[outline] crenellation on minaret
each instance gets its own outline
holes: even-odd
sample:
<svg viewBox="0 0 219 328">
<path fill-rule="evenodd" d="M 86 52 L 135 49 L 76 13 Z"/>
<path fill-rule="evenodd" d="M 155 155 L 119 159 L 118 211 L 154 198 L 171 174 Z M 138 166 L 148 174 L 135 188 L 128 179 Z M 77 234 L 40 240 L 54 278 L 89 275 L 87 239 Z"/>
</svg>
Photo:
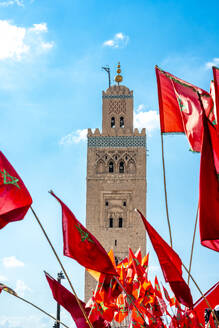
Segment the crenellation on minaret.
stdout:
<svg viewBox="0 0 219 328">
<path fill-rule="evenodd" d="M 97 129 L 93 132 L 88 128 L 87 171 L 86 216 L 86 225 L 89 231 L 94 234 L 107 251 L 113 249 L 117 261 L 121 260 L 128 255 L 128 247 L 131 247 L 134 252 L 140 247 L 144 255 L 146 248 L 146 236 L 143 224 L 134 209 L 137 208 L 146 214 L 146 130 L 133 129 L 133 92 L 125 86 L 119 84 L 122 80 L 120 65 L 117 72 L 116 81 L 119 85 L 114 85 L 102 92 L 102 132 Z M 95 288 L 96 281 L 86 272 L 85 277 L 85 300 L 87 301 L 91 295 L 91 290 Z"/>
</svg>

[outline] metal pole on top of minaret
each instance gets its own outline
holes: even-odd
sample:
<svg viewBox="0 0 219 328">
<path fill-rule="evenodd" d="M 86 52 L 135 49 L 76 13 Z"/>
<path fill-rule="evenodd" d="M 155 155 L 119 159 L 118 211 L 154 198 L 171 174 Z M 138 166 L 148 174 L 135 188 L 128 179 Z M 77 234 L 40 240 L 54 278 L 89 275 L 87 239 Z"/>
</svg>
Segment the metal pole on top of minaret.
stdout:
<svg viewBox="0 0 219 328">
<path fill-rule="evenodd" d="M 108 66 L 103 67 L 101 68 L 106 71 L 108 75 L 109 83 L 109 88 L 111 86 L 111 82 L 110 73 L 110 67 Z"/>
<path fill-rule="evenodd" d="M 61 280 L 64 279 L 65 279 L 65 278 L 62 271 L 57 274 L 57 279 L 58 283 L 61 283 Z M 57 303 L 57 317 L 56 315 L 57 320 L 61 321 L 60 320 L 60 305 L 61 304 Z M 60 328 L 60 322 L 56 321 L 53 327 L 54 328 Z"/>
</svg>

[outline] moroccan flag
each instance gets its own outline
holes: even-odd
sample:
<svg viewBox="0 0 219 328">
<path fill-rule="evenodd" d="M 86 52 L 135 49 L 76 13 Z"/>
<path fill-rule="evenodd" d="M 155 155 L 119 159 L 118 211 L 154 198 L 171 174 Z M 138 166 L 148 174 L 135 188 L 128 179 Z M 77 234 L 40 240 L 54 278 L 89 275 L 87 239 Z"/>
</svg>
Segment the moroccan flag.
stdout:
<svg viewBox="0 0 219 328">
<path fill-rule="evenodd" d="M 157 80 L 158 93 L 159 105 L 160 115 L 160 119 L 161 133 L 184 133 L 184 128 L 176 96 L 171 80 L 166 74 L 167 73 L 163 71 L 156 66 L 155 68 Z"/>
<path fill-rule="evenodd" d="M 64 251 L 64 255 L 72 258 L 82 265 L 86 268 L 97 271 L 103 273 L 113 275 L 117 275 L 116 271 L 108 255 L 105 250 L 95 237 L 76 219 L 74 215 L 66 205 L 52 192 L 50 193 L 58 200 L 61 205 L 62 209 L 62 223 L 63 233 Z"/>
<path fill-rule="evenodd" d="M 136 280 L 136 277 L 138 281 L 140 281 L 144 280 L 144 278 L 143 276 L 145 272 L 142 266 L 141 267 L 141 263 L 134 254 L 131 249 L 130 247 L 129 250 L 129 260 L 130 264 L 129 265 L 133 267 L 135 276 L 134 276 Z"/>
<path fill-rule="evenodd" d="M 100 317 L 109 322 L 113 321 L 114 313 L 117 309 L 117 307 L 115 303 L 111 303 L 106 305 L 103 301 L 97 301 L 95 297 L 93 297 L 87 302 L 86 307 L 87 308 L 88 306 L 91 310 L 89 313 L 89 318 L 91 322 L 97 321 L 95 320 Z"/>
<path fill-rule="evenodd" d="M 47 273 L 45 271 L 45 275 L 48 282 L 53 295 L 54 299 L 70 313 L 77 327 L 78 328 L 89 328 L 89 327 L 79 306 L 74 295 Z M 104 320 L 100 318 L 94 322 L 93 323 L 94 328 L 104 328 L 108 326 Z M 85 308 L 85 303 L 80 300 L 81 303 L 87 315 L 89 314 L 90 310 L 90 308 Z"/>
<path fill-rule="evenodd" d="M 47 273 L 45 271 L 45 275 L 51 289 L 54 299 L 70 313 L 75 323 L 78 328 L 86 327 L 87 328 L 88 326 L 81 310 L 76 300 L 75 296 L 57 281 Z M 81 301 L 83 308 L 85 308 L 85 304 Z"/>
<path fill-rule="evenodd" d="M 138 210 L 150 239 L 154 249 L 158 257 L 163 274 L 166 282 L 169 282 L 172 290 L 179 302 L 190 308 L 193 306 L 193 302 L 189 286 L 187 285 L 182 276 L 182 264 L 181 260 L 178 255 L 161 237 L 157 232 L 149 223 L 145 218 L 142 213 Z"/>
<path fill-rule="evenodd" d="M 202 138 L 203 134 L 202 116 L 204 111 L 209 120 L 215 120 L 213 113 L 213 100 L 209 93 L 195 86 L 176 77 L 175 76 L 156 67 L 157 82 L 158 86 L 158 91 L 160 114 L 161 133 L 184 132 L 187 136 L 188 140 L 193 151 L 201 151 Z"/>
<path fill-rule="evenodd" d="M 215 67 L 212 67 L 213 71 L 214 80 L 214 84 L 215 100 L 216 110 L 216 114 L 217 120 L 216 118 L 217 124 L 217 129 L 219 133 L 219 68 Z"/>
<path fill-rule="evenodd" d="M 121 323 L 128 315 L 128 305 L 126 300 L 127 298 L 127 296 L 121 293 L 117 299 L 117 306 L 118 308 L 116 312 L 115 311 L 114 319 L 116 322 Z"/>
<path fill-rule="evenodd" d="M 154 287 L 155 291 L 155 295 L 160 298 L 162 299 L 163 298 L 162 295 L 159 283 L 156 275 L 155 278 L 154 286 L 156 287 Z"/>
<path fill-rule="evenodd" d="M 212 308 L 214 309 L 217 304 L 218 306 L 219 302 L 219 282 L 218 282 L 208 290 L 204 295 L 207 300 Z M 194 311 L 195 311 L 200 322 L 201 324 L 202 322 L 204 328 L 205 324 L 204 315 L 204 310 L 209 307 L 208 306 L 206 303 L 206 302 L 202 296 L 201 298 L 197 300 L 194 304 Z"/>
<path fill-rule="evenodd" d="M 0 230 L 9 223 L 12 222 L 22 220 L 32 203 L 32 199 L 28 191 L 23 182 L 15 170 L 6 158 L 0 150 Z"/>
<path fill-rule="evenodd" d="M 214 163 L 214 159 L 209 127 L 209 126 L 205 117 L 203 121 L 204 127 L 204 133 L 202 149 L 201 156 L 200 171 L 199 194 L 199 220 L 200 234 L 201 244 L 204 246 L 219 252 L 219 182 L 217 174 Z"/>
</svg>

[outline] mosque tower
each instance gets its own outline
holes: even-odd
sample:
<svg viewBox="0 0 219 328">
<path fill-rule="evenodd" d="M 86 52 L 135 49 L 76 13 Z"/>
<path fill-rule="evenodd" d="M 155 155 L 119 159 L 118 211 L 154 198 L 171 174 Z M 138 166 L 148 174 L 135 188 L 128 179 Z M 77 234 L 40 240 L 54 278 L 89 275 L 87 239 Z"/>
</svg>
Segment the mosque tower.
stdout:
<svg viewBox="0 0 219 328">
<path fill-rule="evenodd" d="M 139 133 L 138 129 L 133 129 L 133 91 L 129 90 L 126 86 L 120 84 L 123 79 L 121 72 L 120 64 L 118 64 L 117 73 L 115 79 L 116 85 L 110 86 L 107 90 L 102 92 L 102 132 L 97 129 L 93 132 L 88 128 L 87 171 L 86 214 L 86 227 L 101 243 L 108 253 L 111 248 L 114 251 L 116 262 L 120 262 L 123 258 L 127 256 L 129 246 L 134 252 L 140 247 L 143 255 L 146 250 L 146 236 L 145 229 L 138 214 L 133 210 L 137 208 L 146 214 L 146 133 L 144 128 Z M 87 272 L 85 272 L 85 302 L 91 297 L 91 291 L 95 289 L 96 282 L 92 276 Z"/>
</svg>

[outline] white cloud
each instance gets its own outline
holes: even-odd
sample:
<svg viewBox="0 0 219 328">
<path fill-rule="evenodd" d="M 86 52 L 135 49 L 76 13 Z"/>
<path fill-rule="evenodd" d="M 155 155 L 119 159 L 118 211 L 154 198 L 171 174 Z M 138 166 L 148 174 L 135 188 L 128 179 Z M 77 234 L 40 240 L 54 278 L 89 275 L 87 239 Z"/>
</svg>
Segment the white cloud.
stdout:
<svg viewBox="0 0 219 328">
<path fill-rule="evenodd" d="M 5 268 L 9 268 L 22 267 L 24 266 L 24 263 L 18 260 L 18 258 L 17 260 L 15 256 L 10 256 L 12 257 L 6 257 L 2 259 L 2 263 Z"/>
<path fill-rule="evenodd" d="M 23 42 L 26 34 L 26 29 L 22 27 L 18 27 L 9 23 L 8 21 L 4 20 L 0 20 L 0 45 L 1 43 L 0 52 L 0 60 L 2 60 L 8 58 L 14 58 L 18 60 L 22 57 L 21 56 L 29 51 L 29 46 Z"/>
<path fill-rule="evenodd" d="M 117 33 L 115 36 L 116 39 L 121 39 L 122 41 L 125 37 L 125 35 L 124 34 L 120 32 L 121 33 Z"/>
<path fill-rule="evenodd" d="M 24 296 L 25 291 L 31 291 L 31 290 L 23 281 L 19 280 L 17 280 L 16 285 L 16 286 L 15 290 L 18 295 L 22 297 Z"/>
<path fill-rule="evenodd" d="M 7 281 L 8 281 L 8 278 L 6 276 L 2 275 L 0 275 L 0 283 Z"/>
<path fill-rule="evenodd" d="M 120 32 L 118 33 L 116 33 L 113 38 L 104 42 L 103 45 L 104 46 L 115 48 L 121 48 L 127 46 L 127 45 L 129 41 L 129 37 L 126 35 Z"/>
<path fill-rule="evenodd" d="M 213 58 L 212 62 L 207 62 L 205 65 L 205 66 L 207 69 L 211 69 L 213 65 L 214 66 L 219 66 L 219 58 Z"/>
<path fill-rule="evenodd" d="M 21 27 L 14 25 L 9 21 L 5 20 L 0 20 L 0 45 L 1 43 L 0 52 L 0 60 L 10 59 L 18 61 L 24 58 L 28 55 L 38 55 L 50 49 L 54 46 L 54 42 L 45 41 L 42 35 L 49 31 L 46 23 L 35 24 L 31 27 L 27 28 L 25 27 Z"/>
<path fill-rule="evenodd" d="M 41 42 L 41 47 L 46 50 L 48 50 L 52 48 L 53 48 L 54 44 L 54 42 L 52 41 L 50 42 Z"/>
<path fill-rule="evenodd" d="M 159 116 L 158 112 L 153 110 L 145 111 L 145 112 L 141 110 L 139 111 L 134 113 L 134 127 L 139 129 L 146 128 L 147 130 L 147 131 L 151 132 L 151 131 L 159 128 Z M 139 105 L 142 106 L 144 105 Z"/>
<path fill-rule="evenodd" d="M 7 0 L 5 1 L 0 1 L 0 7 L 7 7 L 15 4 L 21 7 L 24 7 L 24 1 L 22 0 Z"/>
<path fill-rule="evenodd" d="M 30 31 L 37 33 L 43 32 L 47 32 L 48 31 L 47 24 L 45 23 L 41 23 L 39 24 L 33 24 L 33 27 L 29 28 Z"/>
<path fill-rule="evenodd" d="M 107 40 L 109 41 L 105 41 L 103 45 L 106 46 L 114 47 L 115 43 L 115 41 L 113 40 Z"/>
<path fill-rule="evenodd" d="M 61 140 L 59 142 L 60 145 L 71 144 L 76 143 L 76 144 L 82 141 L 86 141 L 87 137 L 87 129 L 83 129 L 81 130 L 79 129 L 61 138 Z"/>
<path fill-rule="evenodd" d="M 136 112 L 144 111 L 143 110 L 145 109 L 145 105 L 143 104 L 141 104 L 137 107 Z"/>
</svg>

